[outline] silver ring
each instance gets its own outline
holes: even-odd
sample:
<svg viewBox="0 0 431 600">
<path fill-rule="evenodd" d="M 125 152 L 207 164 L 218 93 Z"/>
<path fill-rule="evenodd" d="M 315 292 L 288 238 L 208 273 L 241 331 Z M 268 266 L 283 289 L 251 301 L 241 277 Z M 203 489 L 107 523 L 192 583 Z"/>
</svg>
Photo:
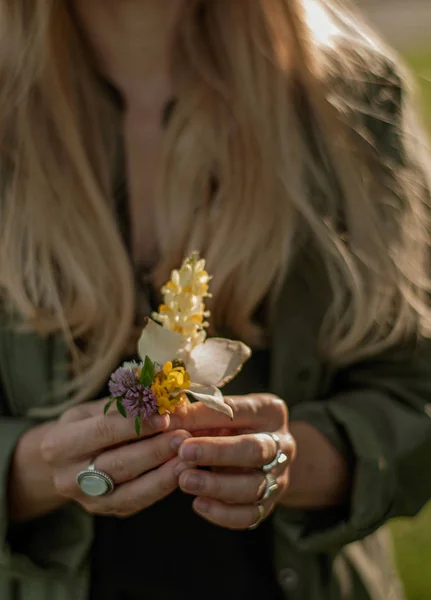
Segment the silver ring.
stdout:
<svg viewBox="0 0 431 600">
<path fill-rule="evenodd" d="M 265 465 L 262 466 L 261 469 L 264 473 L 268 473 L 274 468 L 281 465 L 286 462 L 288 458 L 282 451 L 280 439 L 278 435 L 274 433 L 268 432 L 264 432 L 264 435 L 270 436 L 276 444 L 277 449 L 276 454 L 273 460 Z"/>
<path fill-rule="evenodd" d="M 248 527 L 249 530 L 253 530 L 257 528 L 264 519 L 265 515 L 265 510 L 262 504 L 260 502 L 256 505 L 259 511 L 259 515 L 257 519 L 252 525 Z"/>
<path fill-rule="evenodd" d="M 77 478 L 77 482 L 83 493 L 89 496 L 103 496 L 113 492 L 115 485 L 113 479 L 106 473 L 100 470 L 96 469 L 94 464 L 91 464 L 88 468 L 78 473 Z"/>
<path fill-rule="evenodd" d="M 279 486 L 275 477 L 272 473 L 267 473 L 265 474 L 266 486 L 264 492 L 260 500 L 261 502 L 266 500 L 272 496 L 272 495 L 278 491 L 279 487 Z"/>
</svg>

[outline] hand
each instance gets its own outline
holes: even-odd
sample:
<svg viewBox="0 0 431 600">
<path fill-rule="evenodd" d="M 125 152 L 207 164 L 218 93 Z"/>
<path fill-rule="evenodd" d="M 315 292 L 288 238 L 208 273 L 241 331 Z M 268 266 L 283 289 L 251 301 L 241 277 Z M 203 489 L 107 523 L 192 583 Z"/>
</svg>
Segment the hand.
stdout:
<svg viewBox="0 0 431 600">
<path fill-rule="evenodd" d="M 267 394 L 252 395 L 227 399 L 234 412 L 234 419 L 230 423 L 224 415 L 217 413 L 198 403 L 189 405 L 185 415 L 173 415 L 171 427 L 180 426 L 200 436 L 184 440 L 179 449 L 179 455 L 185 465 L 179 479 L 180 488 L 185 492 L 197 496 L 193 503 L 194 511 L 212 523 L 231 529 L 247 529 L 259 519 L 258 505 L 264 493 L 266 485 L 265 475 L 259 468 L 273 460 L 277 451 L 276 442 L 264 432 L 276 433 L 280 439 L 282 450 L 289 459 L 273 471 L 279 487 L 276 493 L 263 503 L 265 517 L 269 515 L 288 487 L 289 479 L 289 465 L 295 457 L 296 445 L 288 430 L 288 411 L 285 403 L 277 397 Z M 212 471 L 201 470 L 197 467 L 212 467 Z M 210 432 L 216 431 L 216 437 Z"/>
<path fill-rule="evenodd" d="M 169 415 L 156 415 L 142 424 L 141 439 L 137 440 L 133 421 L 122 416 L 113 411 L 104 416 L 103 409 L 106 400 L 82 404 L 67 411 L 47 433 L 41 444 L 41 454 L 44 461 L 51 467 L 53 480 L 56 491 L 65 498 L 76 501 L 84 507 L 88 512 L 122 517 L 131 515 L 144 509 L 172 492 L 178 486 L 178 471 L 174 470 L 180 461 L 177 455 L 177 450 L 180 445 L 190 434 L 183 430 L 177 430 L 161 435 L 154 435 L 168 428 L 170 421 Z M 91 497 L 84 494 L 80 489 L 76 480 L 77 474 L 93 463 L 98 468 L 111 476 L 116 486 L 113 492 L 105 496 Z"/>
</svg>

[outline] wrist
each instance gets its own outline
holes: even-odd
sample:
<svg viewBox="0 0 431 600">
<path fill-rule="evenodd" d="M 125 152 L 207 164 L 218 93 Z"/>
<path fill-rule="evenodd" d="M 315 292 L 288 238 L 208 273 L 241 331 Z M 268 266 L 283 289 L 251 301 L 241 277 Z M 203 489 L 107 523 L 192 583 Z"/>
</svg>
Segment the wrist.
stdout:
<svg viewBox="0 0 431 600">
<path fill-rule="evenodd" d="M 290 477 L 288 489 L 280 500 L 280 504 L 293 508 L 323 508 L 345 504 L 348 500 L 351 484 L 351 468 L 347 459 L 330 442 L 323 434 L 311 425 L 304 421 L 296 421 L 291 423 L 290 430 L 297 444 L 297 457 L 290 467 Z"/>
<path fill-rule="evenodd" d="M 8 484 L 8 513 L 11 521 L 20 521 L 38 517 L 51 511 L 65 503 L 66 499 L 59 495 L 54 486 L 52 470 L 43 459 L 40 450 L 41 443 L 47 433 L 52 427 L 54 423 L 47 423 L 35 427 L 24 433 L 18 441 L 11 460 Z"/>
</svg>

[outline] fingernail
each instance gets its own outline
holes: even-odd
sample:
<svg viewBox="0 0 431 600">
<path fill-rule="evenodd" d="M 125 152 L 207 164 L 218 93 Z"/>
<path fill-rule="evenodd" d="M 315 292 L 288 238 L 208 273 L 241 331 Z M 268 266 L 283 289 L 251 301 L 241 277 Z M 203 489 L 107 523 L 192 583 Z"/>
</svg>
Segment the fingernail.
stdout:
<svg viewBox="0 0 431 600">
<path fill-rule="evenodd" d="M 191 491 L 199 491 L 202 487 L 203 480 L 201 476 L 196 473 L 192 473 L 185 477 L 184 487 L 188 490 Z"/>
<path fill-rule="evenodd" d="M 189 438 L 191 436 L 181 435 L 177 435 L 179 436 L 174 437 L 172 441 L 171 442 L 171 446 L 172 450 L 177 451 L 183 442 L 185 440 Z"/>
<path fill-rule="evenodd" d="M 201 513 L 205 513 L 209 512 L 210 504 L 210 502 L 205 498 L 197 498 L 194 503 L 196 510 L 200 512 Z"/>
<path fill-rule="evenodd" d="M 199 459 L 202 455 L 202 451 L 199 445 L 195 444 L 189 444 L 181 447 L 179 453 L 182 459 L 186 461 L 195 461 Z"/>
<path fill-rule="evenodd" d="M 169 417 L 166 415 L 153 415 L 149 420 L 149 424 L 152 428 L 157 430 L 166 428 L 168 426 L 169 422 Z"/>
<path fill-rule="evenodd" d="M 188 468 L 189 468 L 188 465 L 181 461 L 179 461 L 177 465 L 174 466 L 173 471 L 174 475 L 178 477 L 182 472 Z"/>
</svg>

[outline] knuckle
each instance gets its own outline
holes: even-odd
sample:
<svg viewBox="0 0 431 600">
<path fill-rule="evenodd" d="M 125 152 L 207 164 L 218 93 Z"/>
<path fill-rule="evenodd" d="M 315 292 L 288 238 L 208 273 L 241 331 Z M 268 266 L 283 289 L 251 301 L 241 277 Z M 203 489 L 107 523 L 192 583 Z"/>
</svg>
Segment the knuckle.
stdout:
<svg viewBox="0 0 431 600">
<path fill-rule="evenodd" d="M 76 406 L 69 409 L 63 413 L 59 419 L 59 422 L 67 423 L 82 420 L 86 415 L 86 411 L 80 406 Z"/>
<path fill-rule="evenodd" d="M 107 445 L 112 445 L 115 441 L 115 424 L 103 416 L 96 419 L 94 426 L 94 434 L 95 438 L 102 441 Z"/>
<path fill-rule="evenodd" d="M 186 422 L 187 426 L 191 431 L 195 431 L 199 427 L 198 420 L 197 409 L 197 405 L 195 404 L 191 404 L 188 408 L 187 414 L 186 417 Z"/>
<path fill-rule="evenodd" d="M 115 480 L 126 481 L 132 478 L 132 475 L 129 463 L 120 456 L 113 456 L 110 461 L 110 465 L 106 470 Z"/>
<path fill-rule="evenodd" d="M 263 393 L 259 394 L 259 396 L 260 400 L 261 398 L 262 403 L 270 405 L 279 401 L 283 402 L 277 395 L 270 393 Z"/>
<path fill-rule="evenodd" d="M 286 403 L 278 396 L 268 393 L 263 394 L 259 394 L 258 398 L 259 398 L 262 408 L 270 409 L 270 412 L 272 417 L 272 421 L 277 423 L 284 422 L 284 420 L 287 420 L 288 413 L 288 409 Z"/>
<path fill-rule="evenodd" d="M 280 399 L 279 397 L 273 396 L 272 405 L 274 407 L 274 411 L 280 416 L 284 418 L 285 417 L 287 417 L 288 413 L 288 409 L 286 404 L 284 400 Z"/>
<path fill-rule="evenodd" d="M 158 488 L 161 496 L 163 496 L 170 492 L 174 489 L 175 485 L 175 483 L 172 476 L 170 475 L 164 474 L 159 480 L 158 484 Z"/>
<path fill-rule="evenodd" d="M 223 487 L 220 476 L 213 473 L 211 477 L 207 477 L 203 476 L 202 479 L 202 483 L 201 488 L 199 492 L 214 496 L 214 497 L 219 498 L 227 494 L 223 494 Z M 228 488 L 229 495 L 231 495 L 231 490 L 232 489 Z"/>
<path fill-rule="evenodd" d="M 192 437 L 190 433 L 184 429 L 176 429 L 168 433 L 165 438 L 167 441 L 167 443 L 170 447 L 170 444 L 174 438 L 177 438 L 184 437 L 184 439 Z"/>
<path fill-rule="evenodd" d="M 53 481 L 55 489 L 61 495 L 67 497 L 74 497 L 76 490 L 76 482 L 72 481 L 61 473 L 55 473 L 53 477 Z"/>
<path fill-rule="evenodd" d="M 250 443 L 249 448 L 249 453 L 251 462 L 255 465 L 259 466 L 267 462 L 267 455 L 268 455 L 264 441 L 260 437 L 256 436 Z"/>
<path fill-rule="evenodd" d="M 159 465 L 165 462 L 169 454 L 170 446 L 169 444 L 166 444 L 166 440 L 160 435 L 155 441 L 152 450 L 152 454 L 153 460 L 155 464 Z"/>
<path fill-rule="evenodd" d="M 40 453 L 43 461 L 50 465 L 55 464 L 57 458 L 61 447 L 61 438 L 50 433 L 46 436 L 45 436 L 40 445 Z"/>
<path fill-rule="evenodd" d="M 216 443 L 208 447 L 204 444 L 202 444 L 203 454 L 205 462 L 213 463 L 214 465 L 218 465 L 223 464 L 226 454 L 226 447 L 221 443 Z"/>
</svg>

